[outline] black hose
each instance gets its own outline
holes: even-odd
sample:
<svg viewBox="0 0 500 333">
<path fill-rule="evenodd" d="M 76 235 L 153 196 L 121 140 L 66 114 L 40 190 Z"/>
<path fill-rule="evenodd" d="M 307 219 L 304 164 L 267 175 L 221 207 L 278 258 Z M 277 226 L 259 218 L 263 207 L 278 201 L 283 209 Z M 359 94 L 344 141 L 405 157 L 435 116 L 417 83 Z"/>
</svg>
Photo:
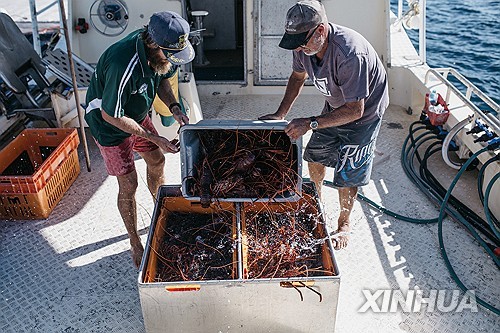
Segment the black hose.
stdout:
<svg viewBox="0 0 500 333">
<path fill-rule="evenodd" d="M 496 161 L 500 160 L 500 155 L 496 155 L 486 161 L 480 169 L 478 175 L 478 192 L 480 200 L 483 203 L 484 200 L 483 189 L 484 174 L 487 167 L 492 163 Z M 490 209 L 485 209 L 485 213 L 490 216 L 491 220 L 491 221 L 496 227 L 500 229 L 500 224 L 498 220 L 493 216 L 489 210 Z"/>
<path fill-rule="evenodd" d="M 500 261 L 492 250 L 500 245 L 498 230 L 494 228 L 497 221 L 486 211 L 487 222 L 485 221 L 451 194 L 454 187 L 465 170 L 477 156 L 489 148 L 485 148 L 472 155 L 462 167 L 451 183 L 447 191 L 428 169 L 428 159 L 442 148 L 435 148 L 443 143 L 440 135 L 427 131 L 414 138 L 415 133 L 424 129 L 437 129 L 427 126 L 422 120 L 410 124 L 409 133 L 402 146 L 401 153 L 401 164 L 405 173 L 413 183 L 425 193 L 440 208 L 438 218 L 428 219 L 415 219 L 395 213 L 384 207 L 377 204 L 358 192 L 358 198 L 366 202 L 381 212 L 406 222 L 421 224 L 438 223 L 438 235 L 440 246 L 440 250 L 446 266 L 453 280 L 464 292 L 468 291 L 454 270 L 448 257 L 444 245 L 442 225 L 446 214 L 462 224 L 493 260 L 498 267 L 500 267 Z M 496 314 L 500 314 L 500 310 L 476 296 L 476 301 L 483 306 Z M 482 188 L 479 188 L 482 201 L 487 201 L 493 184 L 500 176 L 496 175 L 489 183 L 486 192 L 485 199 L 482 195 Z M 423 144 L 433 139 L 437 140 L 428 145 L 422 158 L 418 150 Z M 493 162 L 489 160 L 480 171 L 479 175 L 482 179 L 486 166 Z M 488 243 L 477 233 L 476 229 L 491 241 L 494 245 Z M 326 186 L 333 186 L 333 182 L 323 181 Z M 415 159 L 419 162 L 418 173 L 415 168 Z M 489 208 L 486 202 L 485 211 Z M 479 185 L 483 182 L 478 179 Z"/>
<path fill-rule="evenodd" d="M 467 292 L 468 288 L 464 285 L 456 273 L 447 255 L 444 243 L 443 234 L 443 227 L 442 229 L 445 207 L 453 189 L 460 177 L 466 169 L 469 164 L 480 154 L 488 150 L 487 146 L 472 155 L 462 167 L 455 177 L 450 186 L 443 200 L 440 210 L 438 225 L 438 237 L 442 256 L 453 280 L 460 287 L 462 291 Z M 481 238 L 476 233 L 472 232 L 473 236 L 478 240 L 480 244 L 496 263 L 497 267 L 500 266 L 500 261 L 487 245 L 485 245 Z M 500 315 L 500 309 L 495 307 L 481 299 L 480 297 L 476 296 L 476 302 L 498 315 Z M 471 225 L 469 230 L 473 229 Z"/>
<path fill-rule="evenodd" d="M 458 199 L 451 195 L 449 200 L 452 206 L 456 208 L 457 212 L 483 234 L 498 247 L 500 246 L 500 242 L 498 236 L 491 232 L 489 224 L 468 207 L 461 203 Z M 422 179 L 438 192 L 440 198 L 443 198 L 447 191 L 428 169 L 427 166 L 427 162 L 430 156 L 441 150 L 439 148 L 432 150 L 431 149 L 442 142 L 437 141 L 428 146 L 420 166 L 420 175 Z"/>
</svg>

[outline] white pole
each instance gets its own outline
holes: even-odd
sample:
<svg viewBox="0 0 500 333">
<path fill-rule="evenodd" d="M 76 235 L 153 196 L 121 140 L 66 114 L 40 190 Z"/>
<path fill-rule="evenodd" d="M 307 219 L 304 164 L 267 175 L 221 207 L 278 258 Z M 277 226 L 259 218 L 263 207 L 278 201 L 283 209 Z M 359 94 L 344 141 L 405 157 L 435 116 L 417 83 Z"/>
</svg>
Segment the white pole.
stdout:
<svg viewBox="0 0 500 333">
<path fill-rule="evenodd" d="M 419 0 L 420 14 L 420 20 L 421 18 L 419 33 L 419 53 L 422 64 L 426 64 L 426 0 Z"/>
</svg>

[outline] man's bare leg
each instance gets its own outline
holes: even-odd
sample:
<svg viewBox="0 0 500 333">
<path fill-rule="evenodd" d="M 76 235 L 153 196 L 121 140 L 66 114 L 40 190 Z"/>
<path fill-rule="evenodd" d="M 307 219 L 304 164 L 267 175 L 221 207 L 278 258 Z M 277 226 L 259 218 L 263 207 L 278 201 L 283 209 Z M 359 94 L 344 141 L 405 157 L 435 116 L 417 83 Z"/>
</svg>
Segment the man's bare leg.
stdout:
<svg viewBox="0 0 500 333">
<path fill-rule="evenodd" d="M 326 171 L 326 167 L 323 165 L 318 163 L 312 162 L 308 162 L 309 175 L 310 175 L 311 180 L 315 183 L 319 197 L 321 198 L 321 192 L 322 186 Z"/>
<path fill-rule="evenodd" d="M 164 173 L 165 157 L 161 149 L 157 149 L 149 152 L 143 152 L 139 153 L 146 163 L 147 167 L 147 184 L 149 190 L 153 196 L 154 201 L 159 187 L 165 183 L 164 178 Z"/>
<path fill-rule="evenodd" d="M 334 246 L 337 251 L 346 247 L 349 239 L 348 233 L 350 232 L 350 223 L 349 219 L 353 206 L 355 200 L 357 196 L 358 187 L 344 187 L 342 188 L 338 188 L 339 198 L 341 208 L 340 215 L 338 221 L 338 226 L 337 233 L 340 233 L 335 240 L 334 238 Z"/>
<path fill-rule="evenodd" d="M 117 176 L 119 186 L 118 201 L 117 203 L 119 211 L 125 225 L 129 237 L 131 248 L 131 253 L 133 262 L 136 267 L 139 267 L 144 250 L 137 230 L 137 212 L 135 195 L 138 184 L 137 177 L 137 173 L 135 170 L 127 175 Z"/>
</svg>

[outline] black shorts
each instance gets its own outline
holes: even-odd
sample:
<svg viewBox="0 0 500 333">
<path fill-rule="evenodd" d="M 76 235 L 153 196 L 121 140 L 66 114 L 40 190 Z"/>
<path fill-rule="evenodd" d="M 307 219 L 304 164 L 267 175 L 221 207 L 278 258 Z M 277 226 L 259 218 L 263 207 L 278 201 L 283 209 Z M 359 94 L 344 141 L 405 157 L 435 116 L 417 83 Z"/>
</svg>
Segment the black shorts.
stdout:
<svg viewBox="0 0 500 333">
<path fill-rule="evenodd" d="M 381 121 L 380 119 L 374 122 L 354 128 L 338 127 L 334 127 L 316 130 L 312 135 L 305 149 L 303 158 L 307 161 L 319 163 L 327 167 L 335 168 L 333 183 L 338 187 L 355 187 L 368 184 L 372 169 L 375 146 L 375 142 L 380 128 Z"/>
</svg>

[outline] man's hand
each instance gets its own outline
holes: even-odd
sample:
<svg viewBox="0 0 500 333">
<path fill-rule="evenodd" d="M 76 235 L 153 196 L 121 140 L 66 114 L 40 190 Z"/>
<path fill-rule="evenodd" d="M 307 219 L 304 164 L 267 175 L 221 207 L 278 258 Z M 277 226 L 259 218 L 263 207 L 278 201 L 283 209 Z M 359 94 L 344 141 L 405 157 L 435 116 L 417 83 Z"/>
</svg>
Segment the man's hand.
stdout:
<svg viewBox="0 0 500 333">
<path fill-rule="evenodd" d="M 175 139 L 171 141 L 163 137 L 159 136 L 154 140 L 154 143 L 160 147 L 165 153 L 175 153 L 179 152 L 180 148 L 180 144 L 178 140 L 176 139 Z"/>
<path fill-rule="evenodd" d="M 258 120 L 281 120 L 285 117 L 278 116 L 277 113 L 271 113 L 273 114 L 269 114 L 259 117 Z"/>
<path fill-rule="evenodd" d="M 285 132 L 291 139 L 292 140 L 296 140 L 307 132 L 310 128 L 310 119 L 308 118 L 296 118 L 291 121 L 285 128 Z"/>
<path fill-rule="evenodd" d="M 170 110 L 174 118 L 179 124 L 181 127 L 187 124 L 189 124 L 189 119 L 186 115 L 182 113 L 181 109 L 176 105 Z"/>
</svg>

